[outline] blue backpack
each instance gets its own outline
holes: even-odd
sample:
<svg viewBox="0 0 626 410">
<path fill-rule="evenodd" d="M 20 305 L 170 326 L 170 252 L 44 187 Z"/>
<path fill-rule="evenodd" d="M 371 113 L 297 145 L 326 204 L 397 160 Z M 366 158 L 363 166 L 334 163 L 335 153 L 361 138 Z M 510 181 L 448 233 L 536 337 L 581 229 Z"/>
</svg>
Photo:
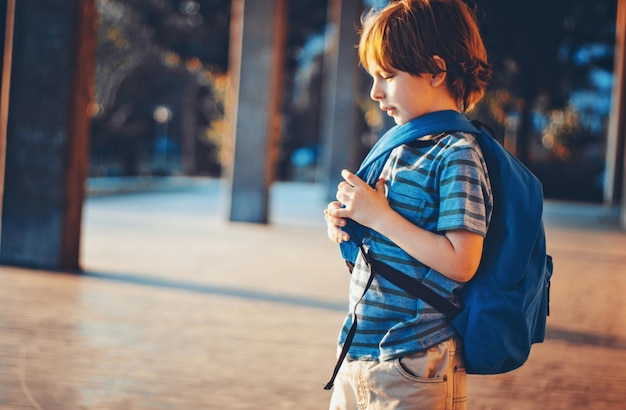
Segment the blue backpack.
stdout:
<svg viewBox="0 0 626 410">
<path fill-rule="evenodd" d="M 451 321 L 463 338 L 465 359 L 467 372 L 473 374 L 496 374 L 511 371 L 521 366 L 528 358 L 532 344 L 543 342 L 546 328 L 546 319 L 549 314 L 549 291 L 553 268 L 551 256 L 547 254 L 544 228 L 542 219 L 543 203 L 543 193 L 541 184 L 529 170 L 484 130 L 476 134 L 489 172 L 494 202 L 492 217 L 485 240 L 482 261 L 474 278 L 467 283 L 461 293 L 463 310 Z"/>
<path fill-rule="evenodd" d="M 542 185 L 532 173 L 487 132 L 471 123 L 464 115 L 454 111 L 441 111 L 422 116 L 406 124 L 392 128 L 383 136 L 366 157 L 357 174 L 369 183 L 375 183 L 385 162 L 393 148 L 413 141 L 421 136 L 443 132 L 467 132 L 475 135 L 480 146 L 488 169 L 493 195 L 493 210 L 490 225 L 485 239 L 481 263 L 476 274 L 461 291 L 462 308 L 458 308 L 420 282 L 365 254 L 360 245 L 364 227 L 350 220 L 347 229 L 352 239 L 341 244 L 342 255 L 349 265 L 354 263 L 358 252 L 362 252 L 372 269 L 372 274 L 379 274 L 406 291 L 422 299 L 448 316 L 463 340 L 466 370 L 470 374 L 500 374 L 517 368 L 527 361 L 532 344 L 542 342 L 545 336 L 546 318 L 549 314 L 549 289 L 552 272 L 552 259 L 547 253 L 542 217 L 543 197 Z M 356 319 L 353 328 L 348 334 L 332 378 L 325 388 L 329 389 L 348 350 L 356 329 Z"/>
</svg>

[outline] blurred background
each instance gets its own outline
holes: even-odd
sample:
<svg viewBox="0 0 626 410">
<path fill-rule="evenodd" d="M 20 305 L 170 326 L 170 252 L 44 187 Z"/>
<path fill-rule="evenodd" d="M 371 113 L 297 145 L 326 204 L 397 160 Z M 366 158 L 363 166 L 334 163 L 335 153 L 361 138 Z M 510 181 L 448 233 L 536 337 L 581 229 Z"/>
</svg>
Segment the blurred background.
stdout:
<svg viewBox="0 0 626 410">
<path fill-rule="evenodd" d="M 361 11 L 386 2 L 372 0 L 0 0 L 4 51 L 0 104 L 0 410 L 154 409 L 327 409 L 329 393 L 321 389 L 334 365 L 336 336 L 345 314 L 349 276 L 335 244 L 327 240 L 322 212 L 341 166 L 355 167 L 391 122 L 368 97 L 370 79 L 356 62 L 356 30 Z M 497 138 L 541 179 L 547 200 L 544 209 L 548 248 L 556 263 L 546 341 L 534 347 L 527 365 L 504 375 L 468 377 L 471 409 L 615 409 L 624 403 L 626 375 L 626 312 L 622 300 L 626 285 L 626 203 L 621 192 L 624 170 L 624 42 L 626 38 L 626 0 L 467 0 L 475 11 L 495 73 L 484 99 L 471 115 L 492 127 Z M 621 200 L 621 225 L 614 210 Z M 230 199 L 231 220 L 223 213 Z"/>
<path fill-rule="evenodd" d="M 228 76 L 229 29 L 231 2 L 227 0 L 98 0 L 98 41 L 95 103 L 92 114 L 89 177 L 164 175 L 219 176 L 232 159 L 233 146 L 224 117 L 225 95 L 231 83 Z M 602 202 L 606 139 L 613 81 L 617 0 L 564 0 L 513 2 L 478 0 L 470 4 L 475 8 L 495 74 L 483 102 L 472 115 L 491 125 L 506 142 L 506 146 L 534 171 L 543 182 L 546 198 L 594 202 Z M 327 2 L 318 0 L 289 1 L 283 92 L 280 108 L 280 147 L 276 177 L 282 181 L 318 181 L 323 140 L 320 136 L 321 90 L 326 33 L 335 26 L 327 23 Z M 361 141 L 366 151 L 381 130 L 390 125 L 376 106 L 368 101 L 369 81 L 364 77 L 360 89 Z"/>
</svg>

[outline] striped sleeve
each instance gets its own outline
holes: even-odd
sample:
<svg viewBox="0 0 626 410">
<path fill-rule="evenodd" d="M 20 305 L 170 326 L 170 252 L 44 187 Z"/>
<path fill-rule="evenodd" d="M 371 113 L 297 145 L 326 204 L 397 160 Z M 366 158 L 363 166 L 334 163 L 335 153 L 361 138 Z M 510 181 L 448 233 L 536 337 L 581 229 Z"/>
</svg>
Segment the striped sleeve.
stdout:
<svg viewBox="0 0 626 410">
<path fill-rule="evenodd" d="M 490 210 L 490 187 L 481 156 L 477 151 L 477 146 L 466 146 L 451 149 L 442 164 L 439 182 L 439 215 L 437 230 L 441 232 L 457 229 L 464 229 L 479 234 L 484 237 L 486 235 Z"/>
</svg>

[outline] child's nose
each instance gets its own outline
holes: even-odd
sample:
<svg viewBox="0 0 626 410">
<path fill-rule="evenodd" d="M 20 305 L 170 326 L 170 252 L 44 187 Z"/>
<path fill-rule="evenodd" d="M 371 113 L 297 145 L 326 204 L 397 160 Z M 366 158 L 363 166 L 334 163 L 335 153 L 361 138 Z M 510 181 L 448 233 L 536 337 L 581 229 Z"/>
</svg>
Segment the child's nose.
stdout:
<svg viewBox="0 0 626 410">
<path fill-rule="evenodd" d="M 373 100 L 377 101 L 381 100 L 384 96 L 384 94 L 382 90 L 379 86 L 377 81 L 374 81 L 371 88 L 370 93 L 370 98 Z"/>
</svg>

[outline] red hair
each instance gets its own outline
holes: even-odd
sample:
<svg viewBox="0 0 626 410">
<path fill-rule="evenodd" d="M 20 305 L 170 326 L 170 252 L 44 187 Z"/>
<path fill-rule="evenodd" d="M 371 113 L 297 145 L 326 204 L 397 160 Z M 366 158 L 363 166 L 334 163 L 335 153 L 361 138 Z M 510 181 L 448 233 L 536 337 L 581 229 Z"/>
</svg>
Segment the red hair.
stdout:
<svg viewBox="0 0 626 410">
<path fill-rule="evenodd" d="M 371 61 L 387 71 L 400 70 L 414 75 L 446 73 L 446 84 L 451 94 L 459 103 L 460 108 L 464 111 L 470 111 L 484 95 L 491 72 L 485 48 L 473 13 L 462 0 L 401 0 L 392 2 L 381 10 L 372 10 L 363 17 L 359 49 L 359 57 L 362 65 L 367 69 Z M 440 57 L 445 63 L 445 68 L 439 65 L 435 56 Z"/>
</svg>

